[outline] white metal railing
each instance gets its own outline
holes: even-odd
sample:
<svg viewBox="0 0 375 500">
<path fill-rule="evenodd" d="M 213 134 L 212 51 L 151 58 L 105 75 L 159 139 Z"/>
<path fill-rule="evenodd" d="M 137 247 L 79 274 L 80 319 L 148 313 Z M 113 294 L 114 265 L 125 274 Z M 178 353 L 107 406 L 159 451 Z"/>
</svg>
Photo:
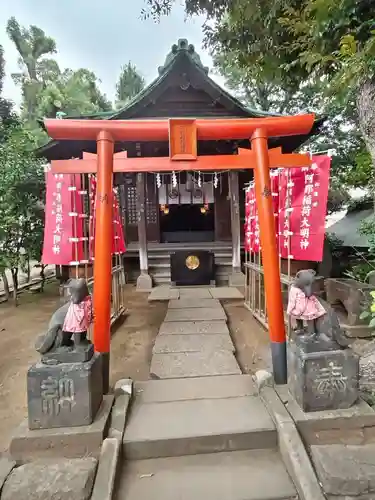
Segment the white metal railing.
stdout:
<svg viewBox="0 0 375 500">
<path fill-rule="evenodd" d="M 122 263 L 117 263 L 112 269 L 112 279 L 111 302 L 111 326 L 123 315 L 125 311 L 124 288 L 126 282 L 126 278 L 124 270 Z M 88 286 L 91 294 L 93 294 L 93 290 L 94 280 L 91 276 L 87 281 Z M 92 326 L 88 333 L 90 339 L 92 335 Z"/>
<path fill-rule="evenodd" d="M 245 306 L 262 325 L 266 328 L 268 328 L 268 321 L 265 296 L 264 279 L 264 270 L 259 256 L 257 256 L 257 262 L 248 260 L 244 263 L 245 271 Z M 284 318 L 289 336 L 290 328 L 290 321 L 286 313 L 289 289 L 292 283 L 292 277 L 281 273 L 280 278 L 284 308 Z"/>
</svg>

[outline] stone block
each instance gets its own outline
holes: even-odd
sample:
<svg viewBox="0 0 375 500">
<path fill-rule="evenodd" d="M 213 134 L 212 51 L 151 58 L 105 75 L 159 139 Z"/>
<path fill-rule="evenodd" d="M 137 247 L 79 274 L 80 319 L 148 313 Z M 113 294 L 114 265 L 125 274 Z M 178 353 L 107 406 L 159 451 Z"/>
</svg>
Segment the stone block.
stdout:
<svg viewBox="0 0 375 500">
<path fill-rule="evenodd" d="M 120 455 L 121 441 L 114 439 L 105 439 L 103 443 L 99 461 L 98 471 L 96 476 L 91 500 L 112 500 L 115 486 L 116 474 Z"/>
<path fill-rule="evenodd" d="M 340 350 L 318 351 L 312 342 L 305 343 L 298 336 L 295 341 L 290 342 L 288 352 L 289 390 L 304 412 L 350 408 L 358 400 L 359 358 L 350 349 Z"/>
<path fill-rule="evenodd" d="M 55 365 L 47 365 L 40 363 L 35 364 L 29 369 L 27 379 L 28 407 L 29 428 L 32 430 L 37 429 L 47 429 L 57 427 L 67 427 L 88 425 L 92 423 L 101 404 L 103 396 L 102 367 L 100 354 L 95 354 L 91 360 L 85 363 L 63 363 Z"/>
<path fill-rule="evenodd" d="M 148 301 L 150 302 L 157 301 L 166 301 L 178 299 L 180 297 L 180 293 L 178 289 L 173 289 L 169 286 L 165 286 L 161 285 L 163 286 L 158 286 L 152 289 L 151 293 L 148 297 Z"/>
<path fill-rule="evenodd" d="M 192 298 L 182 298 L 177 300 L 170 300 L 168 307 L 170 309 L 174 309 L 197 308 L 222 308 L 221 304 L 220 304 L 219 300 L 211 298 L 210 299 Z"/>
<path fill-rule="evenodd" d="M 296 500 L 297 494 L 293 484 L 286 471 L 279 454 L 274 450 L 248 450 L 242 451 L 216 453 L 192 456 L 177 457 L 125 462 L 121 471 L 118 493 L 118 499 L 135 500 L 233 500 Z"/>
<path fill-rule="evenodd" d="M 0 493 L 1 491 L 3 486 L 6 480 L 16 465 L 16 462 L 6 457 L 1 457 L 0 460 Z"/>
<path fill-rule="evenodd" d="M 257 397 L 237 397 L 180 401 L 157 403 L 137 404 L 133 406 L 125 432 L 123 441 L 125 456 L 128 460 L 175 456 L 192 455 L 225 451 L 276 448 L 277 444 L 277 434 L 273 421 L 261 400 Z"/>
<path fill-rule="evenodd" d="M 13 471 L 8 478 L 3 488 L 1 495 L 1 500 L 49 500 L 53 499 L 60 500 L 89 500 L 91 496 L 97 465 L 97 460 L 93 458 L 84 458 L 82 459 L 69 460 L 63 459 L 49 461 L 35 462 L 23 465 Z"/>
<path fill-rule="evenodd" d="M 199 378 L 156 380 L 151 380 L 135 383 L 135 391 L 136 404 L 142 403 L 169 402 L 196 399 L 221 399 L 235 397 L 240 397 L 257 394 L 257 390 L 252 379 L 252 375 L 231 375 L 218 377 L 216 376 Z"/>
<path fill-rule="evenodd" d="M 171 335 L 178 334 L 176 335 L 205 334 L 225 334 L 229 335 L 229 330 L 227 325 L 225 321 L 187 321 L 183 322 L 164 322 L 161 326 L 159 330 L 159 335 Z"/>
<path fill-rule="evenodd" d="M 233 272 L 233 273 L 229 275 L 229 286 L 232 287 L 244 287 L 245 285 L 245 277 L 244 273 L 240 272 Z"/>
<path fill-rule="evenodd" d="M 18 463 L 23 463 L 38 459 L 73 458 L 79 458 L 87 456 L 99 457 L 101 446 L 107 434 L 110 414 L 114 398 L 110 395 L 103 397 L 103 401 L 94 421 L 91 425 L 63 428 L 29 430 L 26 418 L 16 430 L 10 444 L 10 456 Z"/>
<path fill-rule="evenodd" d="M 133 381 L 130 379 L 119 379 L 115 384 L 114 389 L 114 393 L 115 397 L 126 394 L 127 395 L 131 396 L 133 392 Z"/>
<path fill-rule="evenodd" d="M 305 413 L 298 404 L 289 392 L 287 386 L 276 386 L 276 389 L 281 399 L 287 407 L 290 414 L 295 422 L 304 442 L 307 446 L 317 444 L 346 444 L 355 445 L 375 443 L 375 411 L 364 401 L 360 399 L 350 408 L 334 410 Z"/>
<path fill-rule="evenodd" d="M 87 362 L 93 358 L 94 352 L 94 347 L 92 343 L 90 343 L 81 346 L 77 349 L 73 349 L 64 347 L 59 348 L 54 351 L 46 353 L 42 357 L 42 363 L 46 363 L 50 362 L 50 364 L 65 363 L 80 363 Z"/>
<path fill-rule="evenodd" d="M 212 296 L 208 288 L 202 288 L 198 287 L 194 288 L 190 288 L 186 287 L 187 288 L 179 288 L 179 292 L 181 300 L 182 299 L 212 299 Z"/>
<path fill-rule="evenodd" d="M 153 350 L 153 353 L 170 353 L 193 352 L 199 352 L 206 351 L 213 352 L 223 350 L 232 352 L 236 351 L 229 335 L 206 335 L 202 334 L 200 335 L 162 335 L 157 337 L 155 343 Z"/>
<path fill-rule="evenodd" d="M 168 354 L 154 354 L 152 358 L 150 372 L 152 378 L 168 379 L 170 378 L 201 377 L 221 375 L 240 375 L 241 371 L 233 354 L 228 351 L 219 351 L 214 353 L 209 352 L 172 353 Z"/>
<path fill-rule="evenodd" d="M 217 308 L 196 308 L 194 309 L 169 309 L 167 313 L 164 321 L 166 322 L 205 321 L 226 320 L 227 318 L 225 313 L 223 309 Z"/>
<path fill-rule="evenodd" d="M 115 402 L 112 409 L 110 419 L 110 424 L 108 434 L 108 438 L 115 438 L 122 441 L 123 436 L 126 423 L 127 415 L 130 403 L 131 395 L 124 393 L 119 395 L 115 397 Z"/>
<path fill-rule="evenodd" d="M 209 290 L 212 297 L 216 299 L 223 300 L 234 300 L 238 299 L 239 300 L 244 298 L 243 294 L 236 288 L 234 287 L 217 287 L 215 288 L 210 288 Z M 243 281 L 243 287 L 245 283 Z"/>
<path fill-rule="evenodd" d="M 151 291 L 153 286 L 152 279 L 150 275 L 146 273 L 142 273 L 137 277 L 136 290 L 138 292 L 149 292 Z"/>
<path fill-rule="evenodd" d="M 375 445 L 356 446 L 336 444 L 338 445 L 329 445 L 311 446 L 311 454 L 315 469 L 325 492 L 332 495 L 353 496 L 358 497 L 364 494 L 372 494 L 371 498 L 375 498 Z"/>
</svg>

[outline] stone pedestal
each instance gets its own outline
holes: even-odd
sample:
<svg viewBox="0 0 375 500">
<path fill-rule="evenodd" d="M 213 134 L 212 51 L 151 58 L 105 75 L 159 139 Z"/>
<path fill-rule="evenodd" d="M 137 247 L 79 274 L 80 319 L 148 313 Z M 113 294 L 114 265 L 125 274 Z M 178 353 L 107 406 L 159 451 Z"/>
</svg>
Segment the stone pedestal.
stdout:
<svg viewBox="0 0 375 500">
<path fill-rule="evenodd" d="M 350 408 L 358 399 L 359 359 L 350 349 L 338 350 L 336 345 L 329 342 L 315 342 L 298 336 L 289 343 L 288 354 L 289 390 L 304 412 L 328 410 L 333 410 Z"/>
<path fill-rule="evenodd" d="M 28 414 L 29 430 L 90 425 L 93 421 L 100 407 L 103 397 L 102 362 L 100 354 L 95 354 L 88 362 L 64 363 L 52 365 L 37 363 L 29 369 L 27 379 L 28 407 Z"/>
<path fill-rule="evenodd" d="M 152 280 L 151 276 L 147 273 L 146 272 L 142 272 L 137 279 L 136 291 L 143 292 L 149 292 L 152 290 L 153 286 Z"/>
<path fill-rule="evenodd" d="M 71 363 L 80 363 L 87 362 L 93 357 L 94 353 L 94 347 L 92 343 L 88 342 L 85 344 L 81 344 L 78 348 L 68 347 L 64 346 L 56 349 L 51 352 L 48 352 L 42 356 L 42 364 L 46 364 Z"/>
</svg>

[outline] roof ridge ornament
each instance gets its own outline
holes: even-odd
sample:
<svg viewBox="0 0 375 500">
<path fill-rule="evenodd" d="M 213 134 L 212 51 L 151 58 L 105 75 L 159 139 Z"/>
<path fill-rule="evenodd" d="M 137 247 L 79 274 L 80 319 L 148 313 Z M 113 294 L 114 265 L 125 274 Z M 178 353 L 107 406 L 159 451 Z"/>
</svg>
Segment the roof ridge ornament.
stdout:
<svg viewBox="0 0 375 500">
<path fill-rule="evenodd" d="M 209 68 L 203 66 L 200 56 L 197 53 L 193 44 L 189 44 L 188 40 L 182 38 L 178 40 L 177 44 L 173 44 L 170 51 L 167 56 L 164 65 L 158 68 L 159 75 L 162 75 L 166 70 L 173 60 L 177 57 L 179 53 L 183 52 L 187 54 L 197 66 L 204 70 L 205 73 L 208 74 Z"/>
</svg>

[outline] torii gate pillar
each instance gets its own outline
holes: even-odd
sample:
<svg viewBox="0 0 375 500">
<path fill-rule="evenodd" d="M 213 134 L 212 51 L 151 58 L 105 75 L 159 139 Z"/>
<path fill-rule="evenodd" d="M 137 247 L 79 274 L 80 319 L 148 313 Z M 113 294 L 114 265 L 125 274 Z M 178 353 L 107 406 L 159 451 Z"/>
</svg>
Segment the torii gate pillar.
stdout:
<svg viewBox="0 0 375 500">
<path fill-rule="evenodd" d="M 273 207 L 267 134 L 266 130 L 258 128 L 254 132 L 251 139 L 252 148 L 255 153 L 255 163 L 254 170 L 256 201 L 257 202 L 260 231 L 261 250 L 264 274 L 265 295 L 270 337 L 274 380 L 276 384 L 285 384 L 287 380 L 286 342 L 284 316 L 280 278 L 280 270 L 276 237 L 276 231 Z"/>
<path fill-rule="evenodd" d="M 113 178 L 114 141 L 110 133 L 103 131 L 97 135 L 97 182 L 96 205 L 95 240 L 94 283 L 93 295 L 95 316 L 94 321 L 93 339 L 96 351 L 102 354 L 103 382 L 104 393 L 108 393 L 109 389 L 110 338 L 111 318 L 112 259 Z"/>
</svg>

